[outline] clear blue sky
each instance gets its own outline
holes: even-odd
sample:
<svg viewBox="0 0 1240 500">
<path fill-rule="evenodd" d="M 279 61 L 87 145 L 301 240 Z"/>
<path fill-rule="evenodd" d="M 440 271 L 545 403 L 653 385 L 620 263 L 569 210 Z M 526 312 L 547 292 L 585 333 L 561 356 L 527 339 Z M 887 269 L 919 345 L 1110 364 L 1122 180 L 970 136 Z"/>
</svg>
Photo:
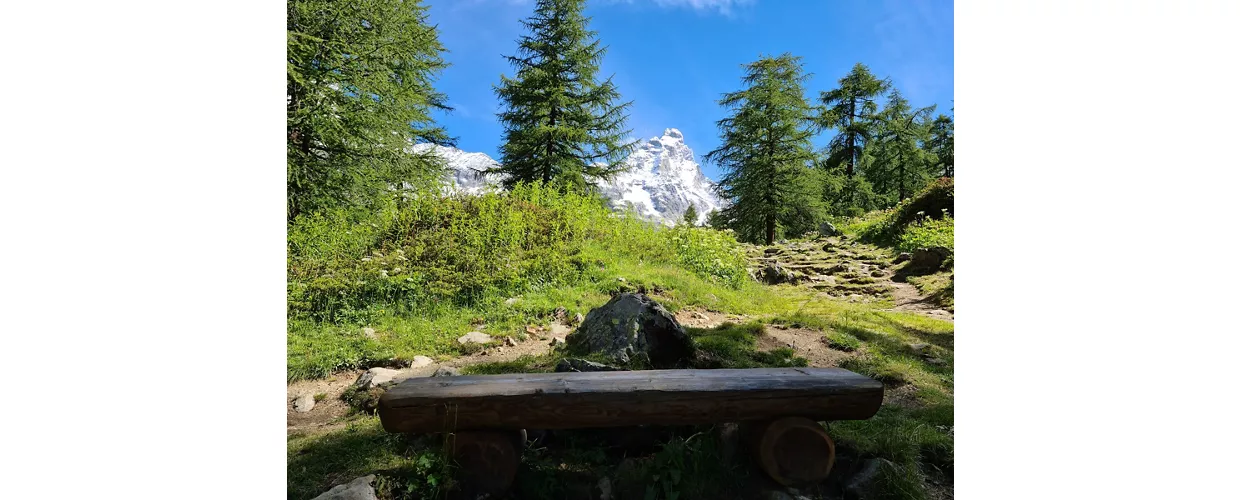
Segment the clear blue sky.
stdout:
<svg viewBox="0 0 1240 500">
<path fill-rule="evenodd" d="M 634 101 L 628 122 L 635 138 L 658 136 L 666 127 L 682 130 L 687 144 L 700 157 L 720 143 L 715 122 L 725 115 L 716 102 L 722 93 L 740 89 L 741 65 L 766 54 L 789 52 L 802 57 L 805 71 L 813 75 L 807 84 L 807 95 L 812 98 L 829 89 L 858 61 L 881 77 L 889 77 L 914 106 L 937 105 L 936 113 L 951 114 L 953 95 L 953 2 L 944 0 L 592 0 L 586 5 L 592 28 L 608 48 L 600 76 L 612 75 L 624 99 Z M 500 55 L 512 55 L 523 29 L 518 21 L 531 15 L 534 0 L 430 0 L 430 22 L 439 26 L 450 64 L 437 84 L 456 110 L 437 117 L 464 150 L 497 156 L 503 129 L 494 117 L 499 105 L 492 90 L 500 75 L 516 73 Z M 712 179 L 719 178 L 716 166 L 703 164 L 703 171 Z M 826 132 L 815 140 L 821 147 L 830 137 Z"/>
</svg>

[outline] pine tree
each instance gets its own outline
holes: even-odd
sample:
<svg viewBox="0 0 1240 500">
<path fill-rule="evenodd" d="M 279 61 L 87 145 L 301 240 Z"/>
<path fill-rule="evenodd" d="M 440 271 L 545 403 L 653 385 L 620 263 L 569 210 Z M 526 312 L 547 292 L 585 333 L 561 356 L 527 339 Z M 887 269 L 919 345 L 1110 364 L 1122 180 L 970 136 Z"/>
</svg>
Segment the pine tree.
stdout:
<svg viewBox="0 0 1240 500">
<path fill-rule="evenodd" d="M 589 18 L 583 16 L 584 0 L 538 0 L 534 14 L 522 23 L 530 32 L 520 38 L 517 55 L 506 57 L 516 70 L 514 79 L 502 75 L 495 92 L 506 108 L 498 116 L 505 129 L 505 140 L 501 148 L 501 165 L 490 172 L 508 175 L 503 183 L 509 188 L 520 182 L 539 181 L 575 191 L 590 191 L 598 180 L 605 179 L 622 169 L 622 163 L 635 143 L 624 141 L 630 131 L 624 128 L 631 102 L 613 104 L 621 97 L 610 78 L 600 83 L 595 79 L 605 50 L 596 38 L 597 33 L 588 29 Z"/>
<path fill-rule="evenodd" d="M 940 114 L 934 120 L 930 129 L 930 138 L 927 144 L 929 151 L 933 155 L 937 165 L 941 170 L 943 177 L 954 177 L 954 123 L 951 117 Z"/>
<path fill-rule="evenodd" d="M 929 137 L 928 115 L 935 110 L 933 106 L 913 110 L 898 90 L 892 90 L 885 107 L 878 115 L 880 126 L 875 145 L 874 162 L 863 172 L 877 192 L 888 197 L 894 197 L 893 204 L 905 199 L 925 184 L 929 177 L 929 158 L 922 146 Z"/>
<path fill-rule="evenodd" d="M 733 201 L 721 214 L 742 240 L 773 243 L 778 231 L 783 230 L 794 234 L 814 225 L 823 215 L 821 204 L 821 187 L 808 168 L 815 157 L 810 141 L 811 109 L 804 96 L 803 82 L 809 77 L 802 73 L 800 58 L 784 54 L 777 57 L 764 57 L 745 66 L 744 90 L 725 94 L 718 104 L 732 111 L 732 115 L 717 122 L 721 135 L 721 146 L 705 155 L 705 159 L 720 166 L 724 174 L 717 186 L 720 195 Z"/>
<path fill-rule="evenodd" d="M 850 178 L 854 176 L 866 145 L 874 136 L 877 126 L 874 116 L 878 110 L 877 99 L 891 87 L 889 80 L 876 78 L 864 64 L 857 63 L 847 75 L 840 79 L 838 88 L 821 93 L 822 108 L 817 119 L 819 127 L 836 129 L 838 133 L 833 137 L 828 146 L 825 165 L 829 170 L 836 171 L 842 167 L 846 176 Z"/>
<path fill-rule="evenodd" d="M 436 28 L 427 24 L 427 7 L 419 0 L 397 2 L 370 0 L 335 2 L 328 0 L 288 0 L 287 9 L 287 206 L 289 221 L 301 214 L 338 206 L 366 204 L 399 182 L 420 183 L 438 179 L 444 166 L 431 155 L 412 155 L 407 149 L 413 141 L 450 145 L 454 142 L 431 118 L 431 110 L 449 110 L 445 95 L 434 89 L 433 81 L 447 65 L 441 55 L 445 50 L 438 40 Z"/>
<path fill-rule="evenodd" d="M 696 226 L 697 224 L 698 214 L 695 206 L 691 202 L 688 207 L 685 211 L 682 218 L 684 224 L 691 226 Z"/>
</svg>

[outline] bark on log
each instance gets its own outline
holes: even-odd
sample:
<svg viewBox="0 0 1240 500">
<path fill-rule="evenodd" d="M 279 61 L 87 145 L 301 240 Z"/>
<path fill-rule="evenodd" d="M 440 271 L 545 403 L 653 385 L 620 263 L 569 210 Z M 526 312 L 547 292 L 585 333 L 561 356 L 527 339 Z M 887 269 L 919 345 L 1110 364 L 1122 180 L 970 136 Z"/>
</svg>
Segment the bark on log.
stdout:
<svg viewBox="0 0 1240 500">
<path fill-rule="evenodd" d="M 379 413 L 384 428 L 390 432 L 446 432 L 493 429 L 557 429 L 651 425 L 682 425 L 769 419 L 795 415 L 816 420 L 841 420 L 866 419 L 874 415 L 882 404 L 882 383 L 840 368 L 762 368 L 758 369 L 678 370 L 491 375 L 410 379 L 388 390 L 379 401 Z"/>
</svg>

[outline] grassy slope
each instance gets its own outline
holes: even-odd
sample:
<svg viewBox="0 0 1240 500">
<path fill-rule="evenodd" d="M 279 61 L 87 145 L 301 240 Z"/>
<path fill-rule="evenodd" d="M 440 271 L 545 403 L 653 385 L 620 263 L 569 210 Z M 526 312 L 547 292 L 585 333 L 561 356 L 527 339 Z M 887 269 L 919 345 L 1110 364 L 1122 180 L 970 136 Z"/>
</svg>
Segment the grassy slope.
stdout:
<svg viewBox="0 0 1240 500">
<path fill-rule="evenodd" d="M 912 394 L 904 405 L 887 405 L 869 421 L 831 423 L 830 430 L 843 454 L 885 458 L 895 465 L 882 470 L 881 483 L 890 498 L 926 498 L 925 477 L 952 477 L 952 324 L 911 314 L 880 311 L 876 305 L 841 303 L 815 297 L 803 288 L 763 286 L 743 278 L 743 263 L 731 261 L 734 246 L 721 232 L 660 230 L 602 216 L 584 203 L 562 204 L 560 218 L 578 217 L 577 233 L 560 233 L 562 243 L 546 240 L 506 247 L 481 237 L 471 243 L 460 234 L 497 234 L 492 226 L 455 227 L 454 253 L 499 261 L 506 252 L 521 254 L 526 269 L 545 264 L 565 271 L 538 281 L 517 272 L 515 285 L 492 281 L 479 292 L 421 293 L 434 282 L 422 275 L 414 292 L 357 286 L 325 289 L 347 300 L 325 301 L 308 285 L 328 273 L 348 278 L 343 283 L 408 280 L 391 276 L 395 263 L 385 263 L 388 276 L 378 275 L 372 267 L 376 248 L 386 257 L 401 247 L 407 259 L 451 266 L 453 261 L 434 260 L 435 240 L 446 239 L 424 225 L 416 232 L 397 222 L 400 211 L 365 231 L 367 237 L 318 247 L 329 260 L 290 253 L 289 379 L 316 377 L 369 362 L 421 354 L 445 356 L 456 354 L 452 341 L 480 320 L 493 335 L 517 334 L 526 324 L 545 323 L 556 306 L 583 313 L 605 302 L 611 290 L 643 287 L 671 310 L 692 306 L 755 317 L 754 322 L 711 329 L 689 329 L 706 355 L 698 360 L 699 367 L 803 365 L 790 351 L 757 352 L 755 339 L 763 334 L 765 323 L 793 324 L 822 331 L 835 344 L 853 347 L 862 354 L 845 366 Z M 606 456 L 600 443 L 584 438 L 554 448 L 527 448 L 516 488 L 520 497 L 553 497 L 568 494 L 575 484 L 593 484 L 602 475 L 616 480 L 616 488 L 651 488 L 655 498 L 745 498 L 755 495 L 751 465 L 719 459 L 720 441 L 709 427 L 670 436 L 658 452 L 634 458 L 635 465 L 618 471 L 619 457 Z M 289 498 L 310 498 L 343 481 L 373 472 L 385 477 L 384 496 L 393 498 L 442 485 L 443 470 L 425 464 L 435 444 L 383 433 L 375 416 L 353 415 L 344 430 L 289 437 Z M 474 373 L 551 370 L 558 355 L 469 368 Z M 932 364 L 909 344 L 930 344 L 929 351 L 943 363 Z M 378 331 L 375 340 L 361 334 L 363 325 Z M 441 215 L 424 218 L 441 224 L 446 218 Z M 490 210 L 504 211 L 496 199 Z M 462 202 L 460 210 L 479 210 Z M 477 269 L 491 277 L 499 272 Z"/>
</svg>

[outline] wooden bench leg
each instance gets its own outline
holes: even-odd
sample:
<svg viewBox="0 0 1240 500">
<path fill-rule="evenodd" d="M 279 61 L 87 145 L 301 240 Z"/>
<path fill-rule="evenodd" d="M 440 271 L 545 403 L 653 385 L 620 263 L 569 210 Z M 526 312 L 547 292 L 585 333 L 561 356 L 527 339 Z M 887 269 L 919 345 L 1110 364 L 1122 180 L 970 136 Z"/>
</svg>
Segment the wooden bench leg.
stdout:
<svg viewBox="0 0 1240 500">
<path fill-rule="evenodd" d="M 835 448 L 833 442 L 818 422 L 802 417 L 786 417 L 756 425 L 751 436 L 751 442 L 761 467 L 775 481 L 786 486 L 798 486 L 812 484 L 825 479 L 833 467 L 835 458 Z"/>
<path fill-rule="evenodd" d="M 473 498 L 479 495 L 487 494 L 497 496 L 505 492 L 513 483 L 524 445 L 526 434 L 524 430 L 517 431 L 465 431 L 447 435 L 447 445 L 450 458 L 457 467 L 457 479 L 466 498 Z"/>
</svg>

